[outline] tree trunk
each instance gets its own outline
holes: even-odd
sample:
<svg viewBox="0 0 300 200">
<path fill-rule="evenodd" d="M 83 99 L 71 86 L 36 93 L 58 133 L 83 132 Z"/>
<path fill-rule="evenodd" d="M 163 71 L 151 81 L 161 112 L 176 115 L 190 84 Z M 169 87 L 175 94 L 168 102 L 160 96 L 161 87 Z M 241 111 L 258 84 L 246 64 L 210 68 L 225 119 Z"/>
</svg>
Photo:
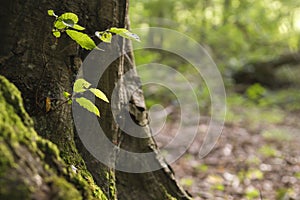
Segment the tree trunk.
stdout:
<svg viewBox="0 0 300 200">
<path fill-rule="evenodd" d="M 71 113 L 71 106 L 61 103 L 62 95 L 65 90 L 71 93 L 74 77 L 75 59 L 84 58 L 88 52 L 82 50 L 70 39 L 63 35 L 59 40 L 55 50 L 51 48 L 55 41 L 51 33 L 53 19 L 47 15 L 47 9 L 53 9 L 59 14 L 66 12 L 72 12 L 78 14 L 80 19 L 79 23 L 87 28 L 87 33 L 91 35 L 97 30 L 105 30 L 111 27 L 126 27 L 129 23 L 127 16 L 128 2 L 120 0 L 99 0 L 89 1 L 85 0 L 75 1 L 53 1 L 31 0 L 26 1 L 14 0 L 0 1 L 0 20 L 2 27 L 0 40 L 1 44 L 0 55 L 0 74 L 8 78 L 21 91 L 24 102 L 25 108 L 34 121 L 34 128 L 41 137 L 56 144 L 60 152 L 60 155 L 68 170 L 75 169 L 77 176 L 84 177 L 81 185 L 68 176 L 64 169 L 57 169 L 58 175 L 63 177 L 72 184 L 65 187 L 76 187 L 82 194 L 83 199 L 106 199 L 99 188 L 93 186 L 93 178 L 108 199 L 169 199 L 173 197 L 177 199 L 186 199 L 190 198 L 175 181 L 174 175 L 168 166 L 160 159 L 154 158 L 158 165 L 164 166 L 159 171 L 136 174 L 117 171 L 103 164 L 93 157 L 80 140 L 76 133 Z M 112 43 L 112 47 L 118 47 L 120 56 L 116 61 L 111 64 L 100 80 L 101 89 L 107 94 L 111 94 L 117 82 L 122 78 L 123 74 L 134 67 L 131 52 L 126 56 L 122 54 L 122 49 L 130 48 L 130 43 L 124 39 Z M 121 147 L 129 151 L 145 152 L 145 150 L 157 152 L 156 146 L 151 137 L 143 140 L 131 137 L 122 132 L 123 137 Z M 100 104 L 101 112 L 105 113 L 100 120 L 101 126 L 111 140 L 118 139 L 120 131 L 119 125 L 115 123 L 109 105 Z M 143 104 L 136 105 L 136 101 L 143 102 L 143 96 L 140 92 L 134 101 L 130 101 L 131 116 L 138 122 L 147 121 L 146 109 Z M 125 99 L 121 99 L 113 107 L 123 110 L 128 103 Z M 119 93 L 125 96 L 129 95 L 127 91 L 121 87 Z M 50 112 L 46 112 L 46 102 L 51 100 Z M 149 128 L 145 128 L 143 134 L 150 137 Z M 42 199 L 51 199 L 46 192 Z M 139 81 L 133 83 L 135 87 L 139 88 Z M 49 165 L 56 168 L 53 162 L 49 160 Z M 152 163 L 143 163 L 144 167 Z M 44 182 L 47 176 L 41 176 Z M 28 159 L 25 154 L 23 159 Z M 117 158 L 113 162 L 118 163 Z M 38 160 L 34 155 L 33 159 Z M 133 78 L 137 78 L 136 73 Z M 8 183 L 4 181 L 2 185 Z M 128 163 L 132 165 L 137 163 Z"/>
</svg>

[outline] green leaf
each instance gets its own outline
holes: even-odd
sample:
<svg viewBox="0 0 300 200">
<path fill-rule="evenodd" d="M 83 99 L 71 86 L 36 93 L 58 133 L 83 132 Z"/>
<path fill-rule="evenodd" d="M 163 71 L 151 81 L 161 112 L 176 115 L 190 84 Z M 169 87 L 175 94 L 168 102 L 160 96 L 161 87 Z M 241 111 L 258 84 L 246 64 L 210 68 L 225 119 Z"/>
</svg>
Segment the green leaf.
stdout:
<svg viewBox="0 0 300 200">
<path fill-rule="evenodd" d="M 72 19 L 64 19 L 66 20 L 62 20 L 62 23 L 68 27 L 74 27 L 75 23 Z"/>
<path fill-rule="evenodd" d="M 76 24 L 71 28 L 78 30 L 85 30 L 85 28 L 77 24 Z"/>
<path fill-rule="evenodd" d="M 52 30 L 52 34 L 57 38 L 61 37 L 61 35 L 60 31 L 56 30 Z"/>
<path fill-rule="evenodd" d="M 63 29 L 67 27 L 74 27 L 78 21 L 79 20 L 77 15 L 73 13 L 67 12 L 69 13 L 65 13 L 58 17 L 54 24 L 55 28 L 59 29 Z"/>
<path fill-rule="evenodd" d="M 104 42 L 109 43 L 111 43 L 112 35 L 111 33 L 107 32 L 102 32 L 96 31 L 95 34 L 98 38 Z"/>
<path fill-rule="evenodd" d="M 109 101 L 105 94 L 100 90 L 95 88 L 90 88 L 89 90 L 97 97 L 100 99 L 101 99 L 106 102 L 109 103 Z"/>
<path fill-rule="evenodd" d="M 62 21 L 62 20 L 59 19 L 55 21 L 54 26 L 56 28 L 60 30 L 61 29 L 63 29 L 67 27 Z"/>
<path fill-rule="evenodd" d="M 63 95 L 65 98 L 69 98 L 71 95 L 71 94 L 65 91 L 64 93 L 63 91 Z"/>
<path fill-rule="evenodd" d="M 66 30 L 66 33 L 74 40 L 83 48 L 88 49 L 86 50 L 91 50 L 95 48 L 96 46 L 96 45 L 92 39 L 86 34 L 76 31 L 72 30 Z"/>
<path fill-rule="evenodd" d="M 69 12 L 63 14 L 58 18 L 61 19 L 63 21 L 72 20 L 74 23 L 75 24 L 79 21 L 78 16 L 76 14 Z"/>
<path fill-rule="evenodd" d="M 101 31 L 96 31 L 95 34 L 99 39 L 104 32 L 103 31 L 99 32 Z"/>
<path fill-rule="evenodd" d="M 75 100 L 79 105 L 88 110 L 88 111 L 93 113 L 99 117 L 100 117 L 100 113 L 97 107 L 89 100 L 83 97 L 79 97 L 81 98 L 76 98 Z"/>
<path fill-rule="evenodd" d="M 126 29 L 124 28 L 116 28 L 114 27 L 108 30 L 111 32 L 117 34 L 123 37 L 131 40 L 135 40 L 139 42 L 140 42 L 140 40 L 139 36 L 133 33 L 132 33 Z"/>
<path fill-rule="evenodd" d="M 56 16 L 54 12 L 54 10 L 49 10 L 47 11 L 49 16 Z"/>
<path fill-rule="evenodd" d="M 73 89 L 74 92 L 76 93 L 80 93 L 86 91 L 86 89 L 90 87 L 91 85 L 90 83 L 83 79 L 77 79 L 74 84 Z"/>
<path fill-rule="evenodd" d="M 67 104 L 71 105 L 73 101 L 72 100 L 71 98 L 70 100 L 68 100 Z"/>
</svg>

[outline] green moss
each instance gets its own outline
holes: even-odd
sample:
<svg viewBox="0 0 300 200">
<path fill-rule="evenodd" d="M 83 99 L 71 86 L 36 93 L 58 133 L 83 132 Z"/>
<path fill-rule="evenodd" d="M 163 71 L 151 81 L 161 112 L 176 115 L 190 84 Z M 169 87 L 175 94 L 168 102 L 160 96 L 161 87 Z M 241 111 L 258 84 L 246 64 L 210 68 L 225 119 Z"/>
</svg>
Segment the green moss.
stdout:
<svg viewBox="0 0 300 200">
<path fill-rule="evenodd" d="M 116 196 L 116 181 L 115 174 L 114 170 L 110 169 L 107 169 L 109 170 L 105 172 L 105 177 L 109 185 L 108 184 L 109 191 L 109 195 L 110 199 L 114 199 L 118 198 Z"/>
<path fill-rule="evenodd" d="M 14 110 L 14 113 L 16 113 L 16 116 L 20 117 L 23 123 L 27 126 L 32 126 L 33 124 L 33 122 L 25 110 L 23 106 L 23 102 L 22 100 L 20 91 L 12 84 L 5 78 L 2 76 L 0 76 L 0 86 L 1 96 L 4 97 L 5 101 L 6 102 L 10 105 L 12 105 Z"/>
<path fill-rule="evenodd" d="M 21 112 L 19 108 L 15 108 L 7 102 L 6 98 L 11 102 L 18 106 L 17 100 L 20 100 L 20 95 L 17 91 L 15 95 L 6 95 L 7 96 L 5 99 L 5 93 L 9 92 L 8 89 L 4 90 L 5 87 L 8 87 L 9 83 L 0 77 L 0 107 L 1 111 L 0 118 L 0 151 L 0 161 L 1 165 L 0 170 L 0 175 L 5 174 L 7 169 L 8 169 L 14 165 L 14 158 L 9 148 L 6 144 L 8 142 L 11 147 L 15 147 L 19 144 L 18 140 L 24 137 L 23 133 L 24 125 L 20 122 L 20 118 L 16 114 L 12 114 L 16 111 Z M 15 91 L 13 86 L 11 86 L 12 91 Z M 18 136 L 16 133 L 17 131 L 21 133 Z"/>
<path fill-rule="evenodd" d="M 59 151 L 59 150 L 56 145 L 52 143 L 48 140 L 43 139 L 39 139 L 38 141 L 37 139 L 37 144 L 38 146 L 41 150 L 49 155 L 53 156 L 54 159 L 60 160 Z"/>
<path fill-rule="evenodd" d="M 8 169 L 14 166 L 14 159 L 12 154 L 7 146 L 3 141 L 3 138 L 0 138 L 0 176 L 1 178 L 5 174 Z"/>
<path fill-rule="evenodd" d="M 82 197 L 78 190 L 76 190 L 72 184 L 68 183 L 65 179 L 58 177 L 54 177 L 46 181 L 51 185 L 51 190 L 53 191 L 54 195 L 52 198 L 58 200 L 81 200 L 82 198 Z"/>
<path fill-rule="evenodd" d="M 85 191 L 84 195 L 85 199 L 96 199 L 107 200 L 107 198 L 105 194 L 103 192 L 95 183 L 92 177 L 87 171 L 83 170 L 79 170 L 77 173 L 71 172 L 71 169 L 69 169 L 70 181 L 76 185 L 81 191 Z"/>
</svg>

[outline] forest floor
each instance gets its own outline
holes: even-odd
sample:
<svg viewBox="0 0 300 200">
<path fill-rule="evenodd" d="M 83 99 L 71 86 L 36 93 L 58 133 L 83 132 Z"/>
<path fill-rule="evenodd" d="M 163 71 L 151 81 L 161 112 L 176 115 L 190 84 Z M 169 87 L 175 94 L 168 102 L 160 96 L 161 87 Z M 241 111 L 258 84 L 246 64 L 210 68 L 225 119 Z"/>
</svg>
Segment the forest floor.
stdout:
<svg viewBox="0 0 300 200">
<path fill-rule="evenodd" d="M 226 120 L 222 133 L 212 151 L 205 157 L 200 160 L 198 153 L 208 126 L 209 117 L 201 117 L 201 121 L 199 127 L 197 136 L 192 144 L 181 158 L 171 164 L 176 176 L 185 189 L 193 196 L 195 200 L 202 199 L 212 199 L 216 200 L 221 199 L 261 199 L 268 200 L 281 199 L 285 200 L 290 199 L 300 200 L 300 125 L 299 120 L 300 116 L 300 112 L 289 112 L 282 110 L 278 111 L 251 110 L 246 110 L 240 107 L 248 113 L 256 112 L 255 116 L 251 115 L 250 118 L 243 117 L 242 110 L 238 111 L 241 115 L 239 120 Z M 159 134 L 155 136 L 159 146 L 163 149 L 167 143 L 175 134 L 174 124 L 170 123 L 166 124 Z M 187 130 L 179 134 L 188 134 L 188 128 L 196 128 L 198 127 L 187 127 Z M 171 148 L 181 148 L 179 143 L 177 147 L 173 145 Z M 274 120 L 275 115 L 280 115 L 281 117 Z M 265 120 L 272 117 L 272 120 Z"/>
</svg>

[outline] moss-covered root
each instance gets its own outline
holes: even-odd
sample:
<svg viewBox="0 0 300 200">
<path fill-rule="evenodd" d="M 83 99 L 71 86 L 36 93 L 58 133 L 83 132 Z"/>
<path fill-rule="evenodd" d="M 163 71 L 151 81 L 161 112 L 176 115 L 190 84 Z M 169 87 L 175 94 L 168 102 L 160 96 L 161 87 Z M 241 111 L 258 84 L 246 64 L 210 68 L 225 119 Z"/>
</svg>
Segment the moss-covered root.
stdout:
<svg viewBox="0 0 300 200">
<path fill-rule="evenodd" d="M 17 199 L 42 199 L 72 200 L 87 199 L 107 199 L 99 187 L 94 182 L 91 176 L 85 171 L 75 170 L 67 167 L 60 157 L 58 149 L 53 143 L 38 136 L 33 128 L 33 123 L 24 108 L 20 93 L 17 88 L 1 75 L 0 78 L 0 167 L 0 199 L 4 200 L 8 199 L 12 200 Z"/>
</svg>

